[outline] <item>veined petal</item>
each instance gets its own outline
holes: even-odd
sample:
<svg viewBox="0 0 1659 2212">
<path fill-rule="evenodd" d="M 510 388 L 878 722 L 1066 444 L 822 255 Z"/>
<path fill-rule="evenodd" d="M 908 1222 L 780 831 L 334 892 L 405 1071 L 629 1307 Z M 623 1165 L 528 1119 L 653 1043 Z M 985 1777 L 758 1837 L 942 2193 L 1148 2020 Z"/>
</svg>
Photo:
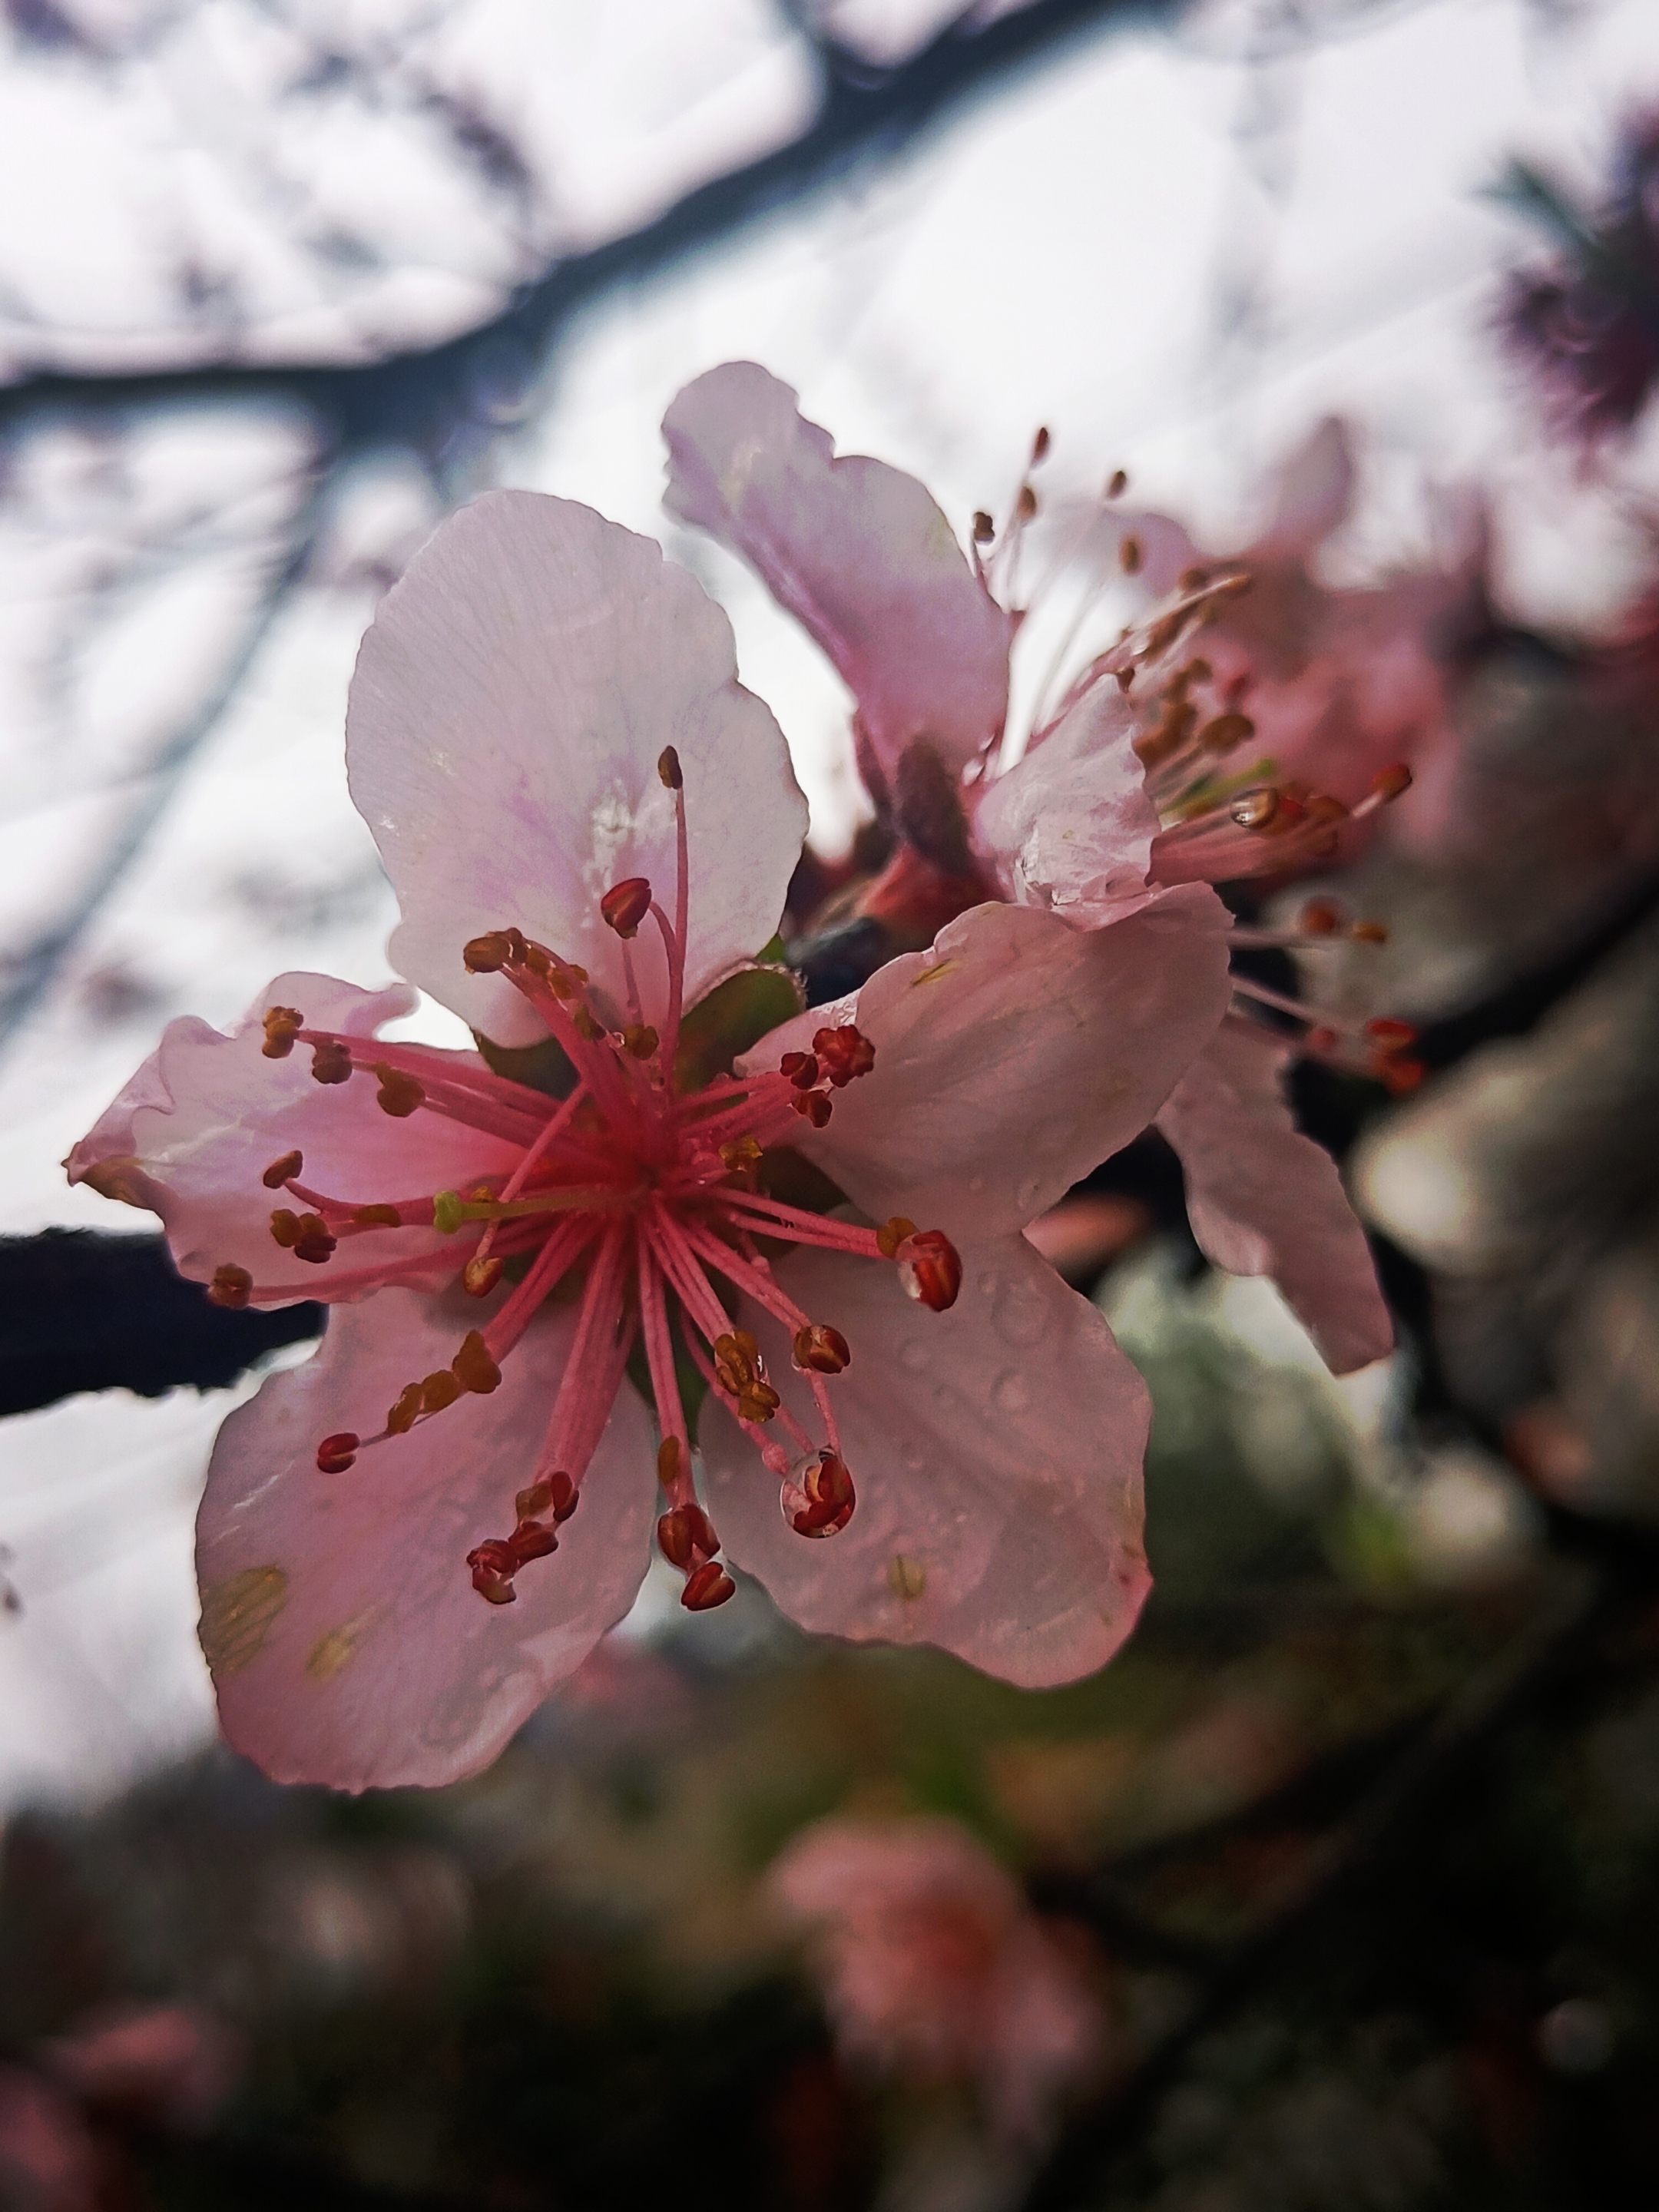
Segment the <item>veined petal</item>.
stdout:
<svg viewBox="0 0 1659 2212">
<path fill-rule="evenodd" d="M 830 434 L 799 415 L 796 392 L 754 363 L 732 362 L 705 374 L 678 394 L 663 422 L 671 459 L 665 504 L 743 556 L 819 644 L 853 691 L 881 771 L 890 780 L 909 741 L 927 736 L 957 774 L 999 737 L 1006 712 L 1010 619 L 975 578 L 937 502 L 916 479 L 872 458 L 835 455 Z"/>
<path fill-rule="evenodd" d="M 293 972 L 276 978 L 229 1035 L 193 1017 L 169 1023 L 159 1047 L 65 1162 L 70 1179 L 160 1214 L 179 1273 L 207 1281 L 222 1263 L 245 1267 L 266 1304 L 331 1297 L 334 1277 L 430 1252 L 438 1274 L 458 1268 L 455 1243 L 430 1229 L 378 1229 L 352 1238 L 325 1266 L 307 1264 L 275 1243 L 269 1227 L 273 1207 L 295 1202 L 262 1183 L 264 1170 L 291 1150 L 301 1152 L 305 1183 L 332 1198 L 362 1205 L 418 1196 L 514 1167 L 519 1148 L 422 1109 L 398 1120 L 380 1109 L 374 1078 L 361 1073 L 344 1085 L 320 1085 L 312 1079 L 310 1050 L 300 1044 L 283 1060 L 264 1057 L 261 1013 L 269 1006 L 293 1006 L 310 1026 L 367 1037 L 415 1006 L 415 994 L 401 983 L 372 993 L 327 976 Z M 476 1054 L 454 1053 L 457 1068 L 482 1069 Z"/>
<path fill-rule="evenodd" d="M 1306 1326 L 1333 1372 L 1346 1373 L 1386 1356 L 1395 1339 L 1365 1237 L 1347 1201 L 1335 1164 L 1322 1148 L 1297 1131 L 1281 1086 L 1288 1051 L 1229 1023 L 1183 1076 L 1158 1116 L 1157 1126 L 1181 1158 L 1186 1181 L 1188 1218 L 1198 1244 L 1215 1265 L 1234 1274 L 1268 1274 Z"/>
<path fill-rule="evenodd" d="M 783 1051 L 809 1044 L 813 1030 L 847 1012 L 875 1048 L 874 1071 L 836 1095 L 831 1121 L 794 1139 L 875 1220 L 900 1212 L 961 1241 L 1018 1230 L 1146 1127 L 1182 1073 L 1218 1026 L 1229 1001 L 1226 912 L 1206 886 L 1187 885 L 1104 930 L 1075 932 L 1054 915 L 1017 906 L 983 905 L 949 923 L 929 951 L 895 958 L 841 1007 L 817 1009 L 776 1030 L 746 1058 L 747 1069 L 775 1068 Z"/>
<path fill-rule="evenodd" d="M 1134 709 L 1113 681 L 1097 684 L 1048 736 L 1007 772 L 984 787 L 975 812 L 975 842 L 991 861 L 1009 896 L 1018 903 L 1048 909 L 1078 927 L 1095 928 L 1132 913 L 1158 895 L 1146 879 L 1159 817 L 1145 790 L 1145 769 L 1131 746 L 1137 726 Z"/>
<path fill-rule="evenodd" d="M 908 1300 L 892 1268 L 801 1249 L 778 1265 L 778 1281 L 805 1310 L 842 1330 L 853 1358 L 830 1389 L 858 1504 L 845 1529 L 826 1540 L 797 1535 L 779 1511 L 777 1488 L 721 1408 L 706 1406 L 701 1431 L 714 1517 L 731 1558 L 759 1577 L 781 1607 L 805 1628 L 855 1639 L 937 1644 L 999 1678 L 1035 1687 L 1074 1680 L 1103 1666 L 1129 1633 L 1150 1583 L 1142 1548 L 1141 1464 L 1150 1413 L 1146 1388 L 1096 1310 L 1066 1286 L 1022 1237 L 1009 1235 L 965 1248 L 961 1294 L 949 1311 L 937 1315 Z M 778 1326 L 750 1307 L 742 1316 L 769 1355 L 775 1386 L 804 1420 L 811 1405 Z"/>
<path fill-rule="evenodd" d="M 687 1002 L 766 943 L 775 930 L 807 819 L 781 733 L 767 708 L 738 683 L 731 625 L 686 571 L 664 561 L 659 547 L 575 503 L 528 492 L 499 492 L 475 501 L 441 526 L 383 601 L 361 649 L 348 707 L 347 747 L 351 793 L 373 831 L 403 908 L 392 950 L 398 969 L 499 1042 L 529 1043 L 544 1034 L 532 1012 L 500 976 L 467 975 L 461 953 L 467 939 L 510 924 L 582 966 L 619 1007 L 625 1003 L 622 944 L 599 915 L 599 896 L 619 879 L 646 877 L 672 915 L 675 878 L 675 812 L 657 768 L 664 747 L 676 747 L 684 775 L 690 845 Z M 647 1020 L 660 1022 L 666 1002 L 666 968 L 657 930 L 647 927 L 632 946 Z"/>
<path fill-rule="evenodd" d="M 477 1315 L 474 1302 L 388 1290 L 366 1304 L 337 1311 L 313 1358 L 271 1377 L 220 1430 L 197 1530 L 203 1635 L 228 1740 L 275 1779 L 349 1789 L 443 1784 L 478 1770 L 631 1604 L 644 1571 L 655 1492 L 653 1436 L 641 1402 L 622 1392 L 556 1553 L 521 1573 L 514 1605 L 489 1606 L 473 1590 L 465 1557 L 476 1544 L 511 1527 L 514 1491 L 530 1478 L 575 1325 L 569 1308 L 545 1309 L 504 1364 L 501 1386 L 489 1395 L 469 1395 L 406 1435 L 364 1450 L 347 1473 L 325 1476 L 314 1462 L 319 1440 L 334 1431 L 374 1432 L 404 1382 L 447 1364 Z"/>
</svg>

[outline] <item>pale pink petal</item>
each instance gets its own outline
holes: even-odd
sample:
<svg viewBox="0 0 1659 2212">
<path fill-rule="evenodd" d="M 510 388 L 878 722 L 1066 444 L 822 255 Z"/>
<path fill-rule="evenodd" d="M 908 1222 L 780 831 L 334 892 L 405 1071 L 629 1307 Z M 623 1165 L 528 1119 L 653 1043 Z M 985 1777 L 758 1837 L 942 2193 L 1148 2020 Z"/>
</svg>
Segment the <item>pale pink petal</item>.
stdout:
<svg viewBox="0 0 1659 2212">
<path fill-rule="evenodd" d="M 1098 684 L 1014 767 L 984 787 L 975 811 L 975 840 L 1014 902 L 1053 911 L 1077 927 L 1095 928 L 1133 912 L 1158 895 L 1146 881 L 1152 845 L 1159 830 L 1159 817 L 1145 790 L 1145 769 L 1131 746 L 1137 727 L 1134 709 L 1113 681 Z"/>
<path fill-rule="evenodd" d="M 1364 1232 L 1348 1205 L 1335 1164 L 1322 1148 L 1297 1131 L 1281 1086 L 1289 1051 L 1229 1023 L 1175 1088 L 1158 1118 L 1157 1127 L 1182 1158 L 1189 1220 L 1199 1245 L 1215 1265 L 1234 1274 L 1268 1274 L 1305 1325 L 1334 1372 L 1346 1373 L 1388 1354 L 1394 1333 Z"/>
<path fill-rule="evenodd" d="M 994 1675 L 1030 1687 L 1073 1680 L 1104 1665 L 1130 1632 L 1150 1583 L 1142 1548 L 1141 1464 L 1149 1416 L 1146 1390 L 1095 1308 L 1066 1286 L 1022 1237 L 1012 1236 L 967 1246 L 959 1299 L 942 1315 L 909 1301 L 891 1267 L 801 1249 L 777 1267 L 778 1281 L 808 1314 L 842 1330 L 852 1351 L 851 1366 L 829 1386 L 858 1501 L 848 1527 L 829 1540 L 802 1538 L 781 1517 L 777 1484 L 719 1406 L 706 1405 L 699 1430 L 708 1474 L 710 1510 L 731 1558 L 761 1580 L 783 1610 L 805 1628 L 854 1639 L 937 1644 Z M 817 1434 L 817 1417 L 780 1328 L 750 1306 L 742 1317 L 759 1339 L 785 1402 Z"/>
<path fill-rule="evenodd" d="M 447 1364 L 479 1314 L 476 1301 L 392 1291 L 332 1314 L 320 1351 L 301 1366 L 277 1374 L 220 1430 L 197 1530 L 203 1631 L 228 1740 L 275 1779 L 346 1789 L 447 1783 L 484 1766 L 556 1683 L 569 1674 L 632 1602 L 645 1570 L 654 1495 L 654 1437 L 641 1400 L 624 1384 L 556 1553 L 520 1572 L 516 1603 L 493 1607 L 472 1589 L 465 1558 L 481 1540 L 511 1532 L 515 1492 L 531 1479 L 574 1329 L 574 1309 L 547 1307 L 504 1364 L 502 1383 L 489 1395 L 467 1395 L 406 1436 L 364 1450 L 344 1474 L 319 1474 L 314 1452 L 325 1434 L 376 1431 L 404 1384 Z"/>
<path fill-rule="evenodd" d="M 308 1025 L 367 1037 L 413 1007 L 415 994 L 401 984 L 374 993 L 316 974 L 279 975 L 229 1036 L 192 1017 L 169 1023 L 158 1048 L 65 1162 L 70 1179 L 161 1215 L 179 1272 L 208 1281 L 222 1263 L 246 1268 L 264 1303 L 362 1294 L 335 1285 L 353 1273 L 428 1255 L 439 1276 L 459 1268 L 456 1242 L 429 1229 L 374 1230 L 345 1241 L 323 1266 L 303 1262 L 273 1242 L 269 1225 L 274 1207 L 298 1204 L 287 1192 L 264 1187 L 263 1170 L 290 1150 L 302 1152 L 302 1178 L 310 1189 L 356 1204 L 396 1202 L 512 1170 L 520 1151 L 502 1139 L 460 1127 L 425 1108 L 398 1119 L 380 1109 L 374 1077 L 360 1073 L 344 1085 L 319 1085 L 311 1076 L 312 1052 L 301 1044 L 282 1060 L 263 1056 L 264 1007 L 283 1005 L 303 1013 Z M 476 1054 L 455 1054 L 457 1066 L 482 1067 Z"/>
<path fill-rule="evenodd" d="M 675 809 L 657 771 L 663 748 L 675 746 L 684 771 L 690 854 L 687 993 L 690 999 L 770 940 L 805 829 L 805 813 L 781 734 L 767 708 L 738 683 L 730 623 L 686 571 L 664 561 L 659 546 L 574 503 L 527 492 L 496 492 L 476 501 L 443 525 L 382 602 L 360 653 L 348 710 L 347 751 L 352 793 L 377 840 L 404 913 L 392 947 L 398 968 L 498 1042 L 527 1043 L 544 1033 L 520 996 L 499 976 L 467 975 L 461 952 L 469 938 L 510 924 L 583 966 L 618 1008 L 626 1004 L 622 945 L 599 915 L 599 896 L 620 878 L 647 877 L 669 916 L 674 912 Z M 660 1021 L 665 1000 L 665 963 L 657 929 L 647 923 L 633 946 L 647 1019 Z"/>
<path fill-rule="evenodd" d="M 1356 473 L 1351 433 L 1340 419 L 1328 416 L 1282 464 L 1276 480 L 1273 515 L 1255 551 L 1279 557 L 1312 554 L 1346 516 L 1352 502 Z"/>
<path fill-rule="evenodd" d="M 881 771 L 890 779 L 909 741 L 926 735 L 958 773 L 1000 735 L 1006 711 L 1010 619 L 975 578 L 938 504 L 916 479 L 868 457 L 835 457 L 830 434 L 799 415 L 795 392 L 753 363 L 731 362 L 708 372 L 678 395 L 662 425 L 671 455 L 666 505 L 740 554 L 823 648 L 852 690 Z"/>
<path fill-rule="evenodd" d="M 774 1069 L 781 1053 L 809 1041 L 814 1030 L 848 1012 L 875 1048 L 874 1072 L 836 1093 L 831 1122 L 795 1139 L 874 1220 L 899 1212 L 962 1241 L 1021 1228 L 1146 1126 L 1180 1075 L 1220 1024 L 1229 1000 L 1226 912 L 1207 887 L 1188 885 L 1106 929 L 1075 932 L 1053 915 L 1003 904 L 975 908 L 945 927 L 929 951 L 890 961 L 851 1000 L 801 1016 L 759 1044 L 745 1065 Z"/>
</svg>

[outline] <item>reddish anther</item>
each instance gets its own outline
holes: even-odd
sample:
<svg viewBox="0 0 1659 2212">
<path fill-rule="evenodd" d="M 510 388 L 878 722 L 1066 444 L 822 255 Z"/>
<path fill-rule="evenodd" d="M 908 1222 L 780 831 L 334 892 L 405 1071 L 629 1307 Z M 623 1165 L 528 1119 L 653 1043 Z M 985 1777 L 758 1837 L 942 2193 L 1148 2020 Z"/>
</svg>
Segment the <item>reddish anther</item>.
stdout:
<svg viewBox="0 0 1659 2212">
<path fill-rule="evenodd" d="M 606 924 L 623 939 L 632 939 L 651 909 L 653 889 L 646 878 L 624 878 L 603 893 L 599 902 L 601 915 Z"/>
<path fill-rule="evenodd" d="M 1299 927 L 1304 934 L 1316 936 L 1334 935 L 1343 927 L 1345 919 L 1344 910 L 1335 901 L 1327 898 L 1315 898 L 1307 902 L 1299 915 Z"/>
<path fill-rule="evenodd" d="M 558 1549 L 558 1538 L 553 1528 L 532 1518 L 520 1520 L 508 1541 L 518 1565 L 521 1566 L 536 1559 L 548 1556 Z"/>
<path fill-rule="evenodd" d="M 413 1077 L 392 1068 L 386 1063 L 378 1063 L 374 1071 L 378 1080 L 377 1102 L 382 1110 L 393 1118 L 408 1118 L 425 1102 L 425 1093 L 421 1085 Z"/>
<path fill-rule="evenodd" d="M 850 1350 L 843 1335 L 831 1326 L 810 1323 L 796 1331 L 791 1344 L 794 1363 L 802 1370 L 828 1375 L 842 1373 L 850 1363 Z"/>
<path fill-rule="evenodd" d="M 343 1473 L 353 1465 L 362 1439 L 355 1432 L 343 1431 L 331 1434 L 322 1440 L 316 1450 L 316 1464 L 320 1472 L 330 1474 Z"/>
<path fill-rule="evenodd" d="M 514 959 L 514 949 L 512 936 L 504 932 L 489 932 L 471 940 L 464 946 L 463 961 L 468 971 L 474 974 L 497 972 Z"/>
<path fill-rule="evenodd" d="M 458 1401 L 463 1394 L 462 1384 L 451 1370 L 437 1370 L 423 1378 L 421 1387 L 421 1412 L 430 1414 L 443 1411 Z"/>
<path fill-rule="evenodd" d="M 1383 769 L 1373 780 L 1372 789 L 1377 797 L 1385 801 L 1390 801 L 1397 798 L 1411 787 L 1413 780 L 1412 769 L 1402 763 L 1394 764 Z"/>
<path fill-rule="evenodd" d="M 844 1528 L 853 1516 L 856 1502 L 854 1486 L 843 1462 L 833 1451 L 819 1451 L 782 1487 L 781 1502 L 788 1523 L 797 1534 L 816 1539 L 830 1537 Z"/>
<path fill-rule="evenodd" d="M 272 1162 L 263 1173 L 262 1181 L 264 1187 L 272 1190 L 283 1188 L 287 1182 L 299 1176 L 302 1170 L 303 1158 L 301 1152 L 295 1148 Z"/>
<path fill-rule="evenodd" d="M 499 1540 L 489 1540 L 467 1554 L 465 1564 L 471 1571 L 473 1588 L 490 1603 L 499 1605 L 514 1602 L 517 1595 L 512 1582 L 520 1563 L 511 1543 Z"/>
<path fill-rule="evenodd" d="M 813 1054 L 799 1051 L 791 1051 L 782 1056 L 780 1062 L 780 1072 L 794 1088 L 801 1091 L 810 1091 L 818 1081 L 818 1062 Z"/>
<path fill-rule="evenodd" d="M 422 1385 L 412 1382 L 404 1388 L 386 1416 L 386 1427 L 388 1433 L 393 1435 L 408 1433 L 422 1409 Z"/>
<path fill-rule="evenodd" d="M 293 1008 L 274 1006 L 265 1010 L 263 1017 L 264 1041 L 261 1048 L 264 1056 L 276 1059 L 285 1058 L 291 1053 L 296 1036 L 304 1024 L 304 1015 Z"/>
<path fill-rule="evenodd" d="M 822 1128 L 829 1122 L 833 1109 L 831 1099 L 826 1092 L 816 1090 L 799 1091 L 791 1102 L 795 1110 L 815 1128 Z"/>
<path fill-rule="evenodd" d="M 562 1524 L 574 1514 L 580 1501 L 580 1492 L 569 1474 L 562 1470 L 556 1470 L 546 1479 L 553 1520 L 556 1524 Z"/>
<path fill-rule="evenodd" d="M 697 1569 L 689 1577 L 681 1593 L 681 1603 L 688 1611 L 697 1612 L 712 1609 L 727 1601 L 735 1593 L 735 1583 L 717 1561 L 710 1560 Z"/>
<path fill-rule="evenodd" d="M 347 1082 L 352 1074 L 353 1066 L 349 1048 L 339 1041 L 325 1041 L 313 1048 L 312 1071 L 313 1079 L 321 1085 L 332 1085 Z"/>
<path fill-rule="evenodd" d="M 684 1572 L 701 1566 L 720 1549 L 720 1540 L 707 1515 L 696 1504 L 687 1502 L 660 1516 L 656 1528 L 659 1549 L 669 1563 Z"/>
<path fill-rule="evenodd" d="M 1426 1073 L 1425 1064 L 1415 1058 L 1390 1056 L 1382 1061 L 1374 1072 L 1392 1096 L 1408 1096 L 1419 1086 Z"/>
<path fill-rule="evenodd" d="M 228 1310 L 243 1310 L 250 1304 L 253 1278 L 246 1269 L 227 1262 L 216 1267 L 206 1294 L 210 1304 Z"/>
<path fill-rule="evenodd" d="M 948 1238 L 939 1231 L 924 1231 L 909 1237 L 899 1248 L 896 1255 L 902 1283 L 908 1295 L 938 1313 L 953 1306 L 960 1289 L 963 1271 L 960 1256 Z"/>
<path fill-rule="evenodd" d="M 875 1060 L 874 1046 L 851 1024 L 837 1027 L 820 1029 L 813 1036 L 812 1046 L 828 1081 L 836 1089 L 844 1088 L 849 1082 L 872 1071 Z"/>
<path fill-rule="evenodd" d="M 1418 1033 L 1412 1024 L 1395 1019 L 1380 1018 L 1368 1021 L 1364 1025 L 1365 1035 L 1379 1050 L 1389 1052 L 1401 1050 L 1416 1043 Z"/>
<path fill-rule="evenodd" d="M 468 1294 L 477 1297 L 485 1297 L 495 1286 L 503 1273 L 504 1262 L 498 1256 L 489 1255 L 481 1259 L 476 1257 L 467 1261 L 462 1271 L 463 1286 Z"/>
<path fill-rule="evenodd" d="M 684 778 L 680 761 L 676 749 L 671 745 L 664 749 L 659 757 L 657 770 L 660 781 L 666 788 L 678 791 L 683 788 Z"/>
<path fill-rule="evenodd" d="M 452 1369 L 461 1387 L 469 1392 L 483 1395 L 493 1392 L 501 1381 L 501 1370 L 479 1331 L 470 1331 L 452 1363 Z"/>
</svg>

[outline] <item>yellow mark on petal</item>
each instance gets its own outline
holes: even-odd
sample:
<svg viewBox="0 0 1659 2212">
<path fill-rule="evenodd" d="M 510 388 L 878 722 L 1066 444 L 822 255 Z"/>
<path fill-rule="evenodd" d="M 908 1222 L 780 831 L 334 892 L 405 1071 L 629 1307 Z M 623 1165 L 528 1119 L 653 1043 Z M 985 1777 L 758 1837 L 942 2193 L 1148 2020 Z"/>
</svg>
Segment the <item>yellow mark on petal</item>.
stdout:
<svg viewBox="0 0 1659 2212">
<path fill-rule="evenodd" d="M 959 960 L 946 958 L 917 973 L 912 979 L 911 987 L 917 988 L 938 980 L 957 969 L 963 964 Z"/>
<path fill-rule="evenodd" d="M 307 1656 L 306 1671 L 308 1676 L 321 1684 L 331 1680 L 340 1673 L 354 1656 L 362 1636 L 365 1623 L 359 1620 L 345 1623 L 321 1637 Z"/>
<path fill-rule="evenodd" d="M 289 1578 L 283 1571 L 274 1565 L 247 1569 L 204 1590 L 198 1638 L 215 1675 L 233 1675 L 245 1669 L 258 1655 L 287 1601 Z"/>
<path fill-rule="evenodd" d="M 894 1596 L 907 1603 L 919 1599 L 925 1590 L 927 1579 L 925 1569 L 918 1560 L 902 1553 L 895 1553 L 888 1564 L 886 1577 L 889 1587 Z"/>
</svg>

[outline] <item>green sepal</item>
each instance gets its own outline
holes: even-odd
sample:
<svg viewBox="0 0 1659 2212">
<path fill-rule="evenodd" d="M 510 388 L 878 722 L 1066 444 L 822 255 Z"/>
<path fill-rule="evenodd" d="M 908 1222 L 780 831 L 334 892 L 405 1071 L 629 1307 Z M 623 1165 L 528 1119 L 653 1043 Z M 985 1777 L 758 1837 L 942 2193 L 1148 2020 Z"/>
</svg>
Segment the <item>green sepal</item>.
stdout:
<svg viewBox="0 0 1659 2212">
<path fill-rule="evenodd" d="M 477 1030 L 472 1033 L 479 1053 L 494 1073 L 559 1100 L 568 1097 L 576 1085 L 576 1072 L 560 1044 L 551 1036 L 526 1047 L 503 1047 Z"/>
<path fill-rule="evenodd" d="M 696 1092 L 720 1076 L 731 1073 L 735 1060 L 771 1031 L 801 1011 L 805 995 L 794 975 L 786 967 L 756 964 L 736 972 L 715 987 L 683 1017 L 675 1063 L 675 1088 L 682 1096 Z"/>
</svg>

